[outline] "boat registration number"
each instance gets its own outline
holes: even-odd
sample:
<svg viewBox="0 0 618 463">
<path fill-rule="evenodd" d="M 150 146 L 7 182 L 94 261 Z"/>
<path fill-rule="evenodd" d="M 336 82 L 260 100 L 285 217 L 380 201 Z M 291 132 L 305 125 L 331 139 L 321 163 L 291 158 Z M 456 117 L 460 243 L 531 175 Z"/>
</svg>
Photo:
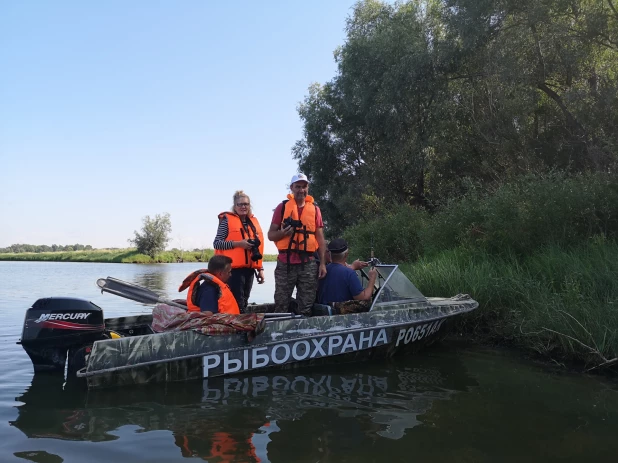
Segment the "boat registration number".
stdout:
<svg viewBox="0 0 618 463">
<path fill-rule="evenodd" d="M 431 323 L 427 323 L 400 330 L 398 334 L 395 346 L 402 344 L 406 345 L 421 339 L 424 337 L 429 336 L 437 332 L 441 327 L 445 320 L 443 319 Z"/>
</svg>

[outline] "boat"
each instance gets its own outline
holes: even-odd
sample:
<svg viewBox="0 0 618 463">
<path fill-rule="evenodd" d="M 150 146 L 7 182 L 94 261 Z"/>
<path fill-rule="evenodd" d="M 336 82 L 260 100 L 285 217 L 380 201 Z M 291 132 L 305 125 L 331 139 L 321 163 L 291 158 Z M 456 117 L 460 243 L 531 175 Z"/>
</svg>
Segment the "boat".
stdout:
<svg viewBox="0 0 618 463">
<path fill-rule="evenodd" d="M 81 299 L 60 297 L 39 299 L 27 310 L 20 343 L 32 360 L 35 374 L 47 372 L 67 375 L 67 380 L 84 379 L 89 389 L 155 382 L 178 381 L 244 374 L 258 370 L 285 370 L 299 366 L 316 365 L 329 362 L 351 362 L 391 356 L 403 352 L 413 352 L 443 338 L 454 319 L 477 308 L 479 304 L 467 294 L 459 294 L 449 298 L 425 297 L 395 264 L 383 264 L 376 259 L 372 266 L 378 273 L 370 308 L 366 313 L 335 314 L 316 304 L 313 317 L 305 317 L 293 314 L 272 314 L 273 304 L 250 305 L 252 311 L 264 312 L 267 322 L 263 332 L 250 341 L 244 333 L 228 335 L 207 336 L 193 330 L 156 332 L 152 329 L 153 315 L 143 315 L 104 319 L 102 309 L 91 302 Z M 97 283 L 103 291 L 139 301 L 182 307 L 177 301 L 170 301 L 145 288 L 110 277 L 99 279 Z M 366 269 L 356 271 L 364 286 L 370 281 Z"/>
</svg>

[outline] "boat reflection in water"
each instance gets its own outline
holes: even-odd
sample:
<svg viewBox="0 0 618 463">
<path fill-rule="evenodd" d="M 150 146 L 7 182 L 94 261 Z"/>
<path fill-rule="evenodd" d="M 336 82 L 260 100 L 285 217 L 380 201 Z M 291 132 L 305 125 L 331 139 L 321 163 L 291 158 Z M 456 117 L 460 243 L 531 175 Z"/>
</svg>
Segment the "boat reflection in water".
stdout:
<svg viewBox="0 0 618 463">
<path fill-rule="evenodd" d="M 292 374 L 268 374 L 211 379 L 197 382 L 170 383 L 113 391 L 102 390 L 78 393 L 51 383 L 55 378 L 36 376 L 30 388 L 18 399 L 24 404 L 18 407 L 18 419 L 10 423 L 28 436 L 97 442 L 120 439 L 115 430 L 126 425 L 138 426 L 140 433 L 157 430 L 169 430 L 182 456 L 207 458 L 240 456 L 249 461 L 287 460 L 295 454 L 319 458 L 326 452 L 332 455 L 353 441 L 357 450 L 376 441 L 401 439 L 406 432 L 423 422 L 422 416 L 430 411 L 434 402 L 448 399 L 459 391 L 464 391 L 476 384 L 466 374 L 456 355 L 440 351 L 430 355 L 419 355 L 412 360 L 403 359 L 379 365 L 366 365 L 361 374 L 357 366 L 349 365 L 322 369 L 321 373 L 296 371 Z"/>
</svg>

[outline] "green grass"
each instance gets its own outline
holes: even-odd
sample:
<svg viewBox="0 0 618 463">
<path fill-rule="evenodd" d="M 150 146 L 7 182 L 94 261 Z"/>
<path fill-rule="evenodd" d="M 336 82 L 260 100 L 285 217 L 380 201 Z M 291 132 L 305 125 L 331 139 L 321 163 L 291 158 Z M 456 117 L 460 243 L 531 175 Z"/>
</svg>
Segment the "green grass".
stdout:
<svg viewBox="0 0 618 463">
<path fill-rule="evenodd" d="M 458 328 L 465 334 L 531 349 L 553 359 L 569 359 L 597 365 L 618 355 L 618 224 L 618 176 L 594 173 L 571 176 L 559 173 L 545 175 L 527 175 L 489 191 L 485 188 L 472 188 L 466 196 L 450 201 L 432 213 L 405 206 L 396 207 L 373 220 L 352 226 L 343 234 L 350 244 L 352 257 L 368 256 L 370 249 L 384 262 L 408 262 L 402 268 L 426 295 L 449 296 L 467 292 L 480 303 L 479 309 L 463 319 Z"/>
<path fill-rule="evenodd" d="M 597 365 L 618 355 L 618 243 L 596 237 L 569 250 L 555 245 L 548 245 L 534 255 L 523 258 L 512 255 L 493 255 L 483 251 L 460 248 L 446 251 L 431 258 L 422 258 L 415 263 L 402 265 L 402 269 L 425 295 L 432 296 L 450 296 L 460 293 L 468 293 L 480 303 L 479 309 L 463 319 L 457 328 L 463 333 L 527 348 L 554 359 L 563 358 Z"/>
<path fill-rule="evenodd" d="M 143 255 L 138 254 L 134 249 L 98 249 L 100 250 L 82 251 L 58 252 L 30 253 L 6 253 L 0 254 L 0 260 L 7 261 L 55 261 L 78 262 L 106 262 L 111 263 L 130 262 L 134 259 L 138 259 Z"/>
<path fill-rule="evenodd" d="M 8 253 L 0 254 L 0 261 L 50 261 L 83 262 L 124 263 L 165 263 L 188 262 L 202 262 L 206 263 L 215 252 L 211 249 L 207 249 L 199 251 L 186 251 L 182 252 L 177 250 L 165 251 L 156 256 L 155 260 L 146 255 L 138 253 L 135 249 L 103 249 L 88 251 L 56 252 L 40 253 Z M 275 255 L 264 255 L 264 261 L 275 261 L 277 256 Z"/>
</svg>

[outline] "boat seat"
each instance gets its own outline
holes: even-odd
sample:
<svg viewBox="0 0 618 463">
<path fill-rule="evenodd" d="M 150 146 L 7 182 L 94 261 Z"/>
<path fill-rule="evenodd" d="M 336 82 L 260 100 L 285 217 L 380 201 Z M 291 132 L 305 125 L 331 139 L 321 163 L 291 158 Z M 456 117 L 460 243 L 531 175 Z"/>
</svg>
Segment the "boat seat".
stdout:
<svg viewBox="0 0 618 463">
<path fill-rule="evenodd" d="M 314 303 L 312 307 L 311 315 L 314 316 L 328 316 L 335 315 L 336 313 L 334 308 L 328 305 L 324 304 Z"/>
</svg>

